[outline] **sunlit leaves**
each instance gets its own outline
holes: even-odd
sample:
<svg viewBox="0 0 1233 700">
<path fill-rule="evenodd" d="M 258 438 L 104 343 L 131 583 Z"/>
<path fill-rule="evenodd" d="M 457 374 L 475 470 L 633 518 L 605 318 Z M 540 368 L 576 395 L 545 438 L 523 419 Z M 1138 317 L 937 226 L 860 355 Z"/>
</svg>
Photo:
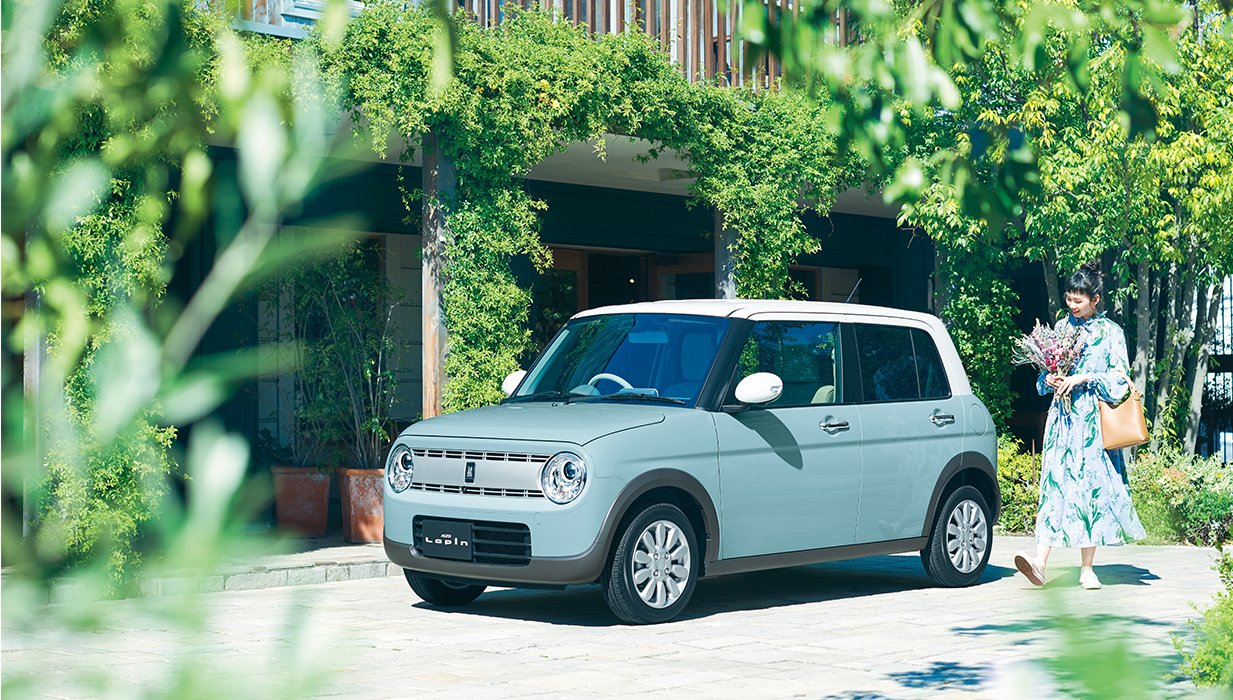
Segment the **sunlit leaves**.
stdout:
<svg viewBox="0 0 1233 700">
<path fill-rule="evenodd" d="M 916 116 L 927 110 L 957 110 L 957 87 L 950 77 L 961 75 L 967 66 L 980 64 L 992 46 L 1044 87 L 1061 79 L 1081 94 L 1090 88 L 1089 59 L 1093 34 L 1119 46 L 1126 54 L 1116 103 L 1132 134 L 1153 134 L 1160 121 L 1151 96 L 1162 85 L 1162 75 L 1179 69 L 1172 35 L 1189 17 L 1181 5 L 1163 0 L 1103 0 L 1089 4 L 1058 1 L 1020 3 L 997 0 L 929 0 L 900 13 L 882 2 L 823 0 L 805 4 L 798 14 L 775 14 L 761 0 L 751 0 L 743 5 L 745 41 L 755 54 L 763 50 L 780 56 L 787 81 L 807 87 L 813 95 L 824 94 L 834 103 L 832 124 L 841 131 L 841 146 L 851 146 L 868 161 L 876 178 L 891 170 L 908 124 L 907 114 L 897 118 L 882 107 L 888 100 L 901 99 Z M 977 175 L 967 160 L 942 155 L 953 185 L 965 208 L 985 219 L 991 233 L 998 236 L 1007 221 L 1022 215 L 1021 200 L 1033 192 L 1039 177 L 1032 175 L 1037 150 L 1051 146 L 1053 134 L 1033 132 L 1033 123 L 1013 124 L 997 119 L 983 119 L 992 141 L 1009 139 L 1011 129 L 1024 129 L 1029 137 L 1016 151 L 1015 165 L 980 188 L 967 187 L 966 182 Z M 839 12 L 861 29 L 858 44 L 843 48 L 830 45 L 837 31 Z M 893 202 L 907 203 L 918 189 L 901 182 L 888 187 Z M 1058 60 L 1050 45 L 1061 33 L 1069 44 Z"/>
</svg>

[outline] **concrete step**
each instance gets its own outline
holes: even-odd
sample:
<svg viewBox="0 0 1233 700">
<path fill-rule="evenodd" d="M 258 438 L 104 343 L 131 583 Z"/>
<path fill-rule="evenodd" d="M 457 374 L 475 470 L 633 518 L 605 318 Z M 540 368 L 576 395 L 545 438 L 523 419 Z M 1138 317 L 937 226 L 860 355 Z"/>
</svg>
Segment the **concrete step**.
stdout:
<svg viewBox="0 0 1233 700">
<path fill-rule="evenodd" d="M 347 544 L 338 536 L 324 538 L 289 540 L 283 541 L 285 553 L 251 557 L 239 557 L 227 560 L 218 573 L 201 576 L 172 576 L 144 579 L 140 585 L 142 594 L 149 597 L 194 593 L 252 590 L 402 575 L 402 569 L 388 560 L 381 543 L 363 544 Z"/>
</svg>

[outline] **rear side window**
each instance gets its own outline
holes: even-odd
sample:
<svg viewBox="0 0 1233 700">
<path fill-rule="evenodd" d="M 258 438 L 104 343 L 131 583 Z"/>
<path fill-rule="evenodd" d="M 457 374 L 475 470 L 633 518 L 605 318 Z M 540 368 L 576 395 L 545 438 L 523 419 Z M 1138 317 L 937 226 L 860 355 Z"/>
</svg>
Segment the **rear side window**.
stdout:
<svg viewBox="0 0 1233 700">
<path fill-rule="evenodd" d="M 740 354 L 733 390 L 741 379 L 758 372 L 771 372 L 779 376 L 783 382 L 783 391 L 779 398 L 766 405 L 772 407 L 805 406 L 838 403 L 842 402 L 840 360 L 839 323 L 791 321 L 767 321 L 755 323 Z"/>
<path fill-rule="evenodd" d="M 920 389 L 921 398 L 943 398 L 951 395 L 947 376 L 938 351 L 931 337 L 928 333 L 918 329 L 912 329 L 911 334 L 916 358 L 917 372 Z"/>
<path fill-rule="evenodd" d="M 928 334 L 922 330 L 895 326 L 856 324 L 855 329 L 864 401 L 869 402 L 914 400 L 924 398 L 943 398 L 949 395 L 949 387 L 937 348 Z"/>
</svg>

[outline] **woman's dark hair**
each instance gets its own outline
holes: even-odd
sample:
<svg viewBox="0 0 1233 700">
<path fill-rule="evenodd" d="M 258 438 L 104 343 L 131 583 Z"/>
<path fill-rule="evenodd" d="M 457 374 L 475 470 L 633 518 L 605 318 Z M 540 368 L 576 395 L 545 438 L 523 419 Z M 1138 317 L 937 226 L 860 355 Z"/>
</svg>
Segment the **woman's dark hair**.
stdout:
<svg viewBox="0 0 1233 700">
<path fill-rule="evenodd" d="M 1069 293 L 1083 294 L 1092 300 L 1103 294 L 1103 283 L 1099 261 L 1093 261 L 1084 264 L 1067 279 L 1065 291 Z"/>
</svg>

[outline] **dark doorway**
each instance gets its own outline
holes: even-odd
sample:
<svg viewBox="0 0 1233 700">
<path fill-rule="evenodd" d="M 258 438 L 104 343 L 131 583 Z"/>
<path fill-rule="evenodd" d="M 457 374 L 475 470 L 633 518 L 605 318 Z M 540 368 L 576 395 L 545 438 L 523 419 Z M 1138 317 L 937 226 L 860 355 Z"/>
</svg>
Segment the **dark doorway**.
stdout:
<svg viewBox="0 0 1233 700">
<path fill-rule="evenodd" d="M 645 266 L 642 257 L 629 255 L 612 255 L 592 253 L 588 257 L 588 304 L 590 308 L 643 301 L 647 300 Z"/>
</svg>

